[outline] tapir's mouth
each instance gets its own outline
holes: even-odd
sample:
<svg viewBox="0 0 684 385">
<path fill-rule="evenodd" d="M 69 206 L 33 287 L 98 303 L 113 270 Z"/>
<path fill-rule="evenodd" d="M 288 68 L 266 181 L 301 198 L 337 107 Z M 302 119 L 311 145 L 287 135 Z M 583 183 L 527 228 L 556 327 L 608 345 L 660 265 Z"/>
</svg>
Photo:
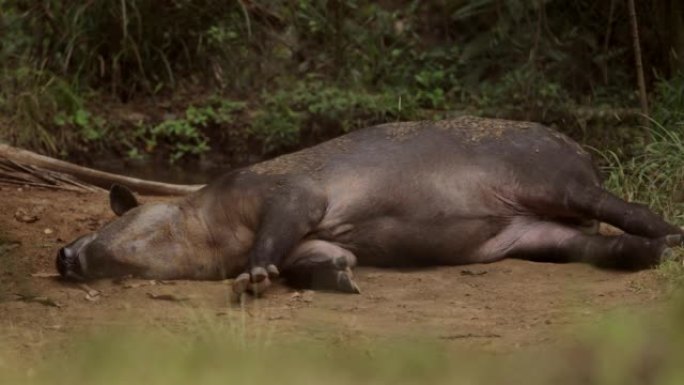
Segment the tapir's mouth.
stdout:
<svg viewBox="0 0 684 385">
<path fill-rule="evenodd" d="M 66 247 L 60 249 L 57 256 L 56 261 L 56 267 L 60 275 L 64 278 L 75 280 L 84 280 L 84 276 L 82 266 L 79 258 L 77 254 L 72 252 Z"/>
</svg>

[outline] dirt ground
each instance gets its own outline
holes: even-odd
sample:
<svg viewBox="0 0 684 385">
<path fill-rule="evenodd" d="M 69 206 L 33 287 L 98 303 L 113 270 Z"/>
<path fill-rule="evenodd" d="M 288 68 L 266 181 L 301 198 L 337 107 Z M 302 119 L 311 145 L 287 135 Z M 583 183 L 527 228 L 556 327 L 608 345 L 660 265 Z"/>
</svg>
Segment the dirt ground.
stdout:
<svg viewBox="0 0 684 385">
<path fill-rule="evenodd" d="M 247 327 L 265 331 L 271 336 L 282 334 L 305 338 L 368 338 L 418 335 L 467 348 L 475 347 L 494 352 L 507 352 L 526 347 L 545 348 L 571 339 L 576 331 L 614 310 L 625 310 L 631 313 L 659 311 L 664 298 L 658 277 L 654 271 L 631 273 L 606 271 L 580 264 L 554 264 L 509 260 L 493 264 L 408 270 L 357 268 L 357 281 L 363 292 L 360 296 L 320 292 L 298 292 L 278 285 L 263 299 L 246 303 L 244 311 L 229 302 L 229 282 L 154 281 L 132 280 L 117 282 L 106 280 L 91 283 L 84 287 L 55 278 L 54 259 L 58 248 L 82 233 L 95 229 L 113 217 L 104 194 L 1 187 L 0 196 L 0 235 L 12 242 L 0 252 L 0 343 L 32 349 L 55 340 L 67 339 L 81 329 L 126 325 L 182 325 L 197 316 L 220 319 L 234 319 Z"/>
</svg>

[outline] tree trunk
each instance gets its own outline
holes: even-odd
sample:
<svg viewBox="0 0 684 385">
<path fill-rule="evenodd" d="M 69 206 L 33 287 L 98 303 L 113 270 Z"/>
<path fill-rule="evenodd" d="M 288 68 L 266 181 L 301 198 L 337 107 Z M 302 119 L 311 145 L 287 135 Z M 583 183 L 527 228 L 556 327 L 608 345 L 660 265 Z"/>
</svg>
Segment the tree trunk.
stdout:
<svg viewBox="0 0 684 385">
<path fill-rule="evenodd" d="M 627 0 L 629 11 L 629 15 L 635 61 L 636 73 L 637 77 L 641 109 L 645 117 L 649 116 L 648 107 L 648 103 L 643 66 L 640 43 L 636 10 L 635 0 Z"/>
<path fill-rule="evenodd" d="M 0 158 L 4 158 L 20 164 L 26 164 L 62 173 L 71 175 L 83 181 L 103 188 L 108 189 L 114 184 L 124 185 L 141 194 L 156 195 L 185 195 L 201 189 L 202 185 L 183 185 L 162 183 L 124 176 L 100 171 L 80 166 L 70 163 L 6 145 L 0 143 Z"/>
<path fill-rule="evenodd" d="M 670 44 L 668 55 L 669 53 L 671 75 L 675 75 L 678 73 L 684 72 L 684 5 L 682 0 L 669 0 L 669 30 Z"/>
</svg>

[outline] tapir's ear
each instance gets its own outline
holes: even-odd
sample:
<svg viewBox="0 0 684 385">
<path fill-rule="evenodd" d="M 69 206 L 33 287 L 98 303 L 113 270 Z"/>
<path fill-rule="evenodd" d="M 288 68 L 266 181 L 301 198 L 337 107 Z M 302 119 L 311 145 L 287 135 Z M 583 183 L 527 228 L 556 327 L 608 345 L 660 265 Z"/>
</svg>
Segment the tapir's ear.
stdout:
<svg viewBox="0 0 684 385">
<path fill-rule="evenodd" d="M 131 191 L 127 188 L 117 184 L 115 184 L 111 187 L 109 196 L 110 202 L 110 206 L 113 212 L 118 216 L 122 215 L 129 210 L 138 206 L 139 204 L 136 198 Z"/>
</svg>

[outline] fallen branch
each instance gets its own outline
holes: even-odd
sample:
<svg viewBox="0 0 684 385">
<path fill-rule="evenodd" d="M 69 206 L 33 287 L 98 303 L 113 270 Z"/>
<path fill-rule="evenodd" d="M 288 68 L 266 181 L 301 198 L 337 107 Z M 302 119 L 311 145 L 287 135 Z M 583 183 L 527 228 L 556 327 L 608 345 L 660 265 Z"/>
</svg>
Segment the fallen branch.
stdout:
<svg viewBox="0 0 684 385">
<path fill-rule="evenodd" d="M 28 186 L 71 191 L 106 191 L 98 187 L 92 185 L 79 182 L 69 175 L 44 169 L 29 165 L 24 165 L 12 160 L 0 157 L 0 185 L 11 186 Z"/>
<path fill-rule="evenodd" d="M 44 187 L 72 190 L 94 190 L 88 184 L 102 188 L 108 189 L 114 184 L 123 185 L 141 194 L 156 195 L 185 195 L 201 189 L 202 185 L 184 185 L 163 183 L 135 178 L 101 171 L 84 167 L 0 143 L 0 160 L 6 160 L 0 164 L 0 174 L 3 178 L 2 183 L 32 185 Z M 32 180 L 27 180 L 25 175 L 33 175 Z M 54 173 L 45 172 L 45 170 L 53 171 Z M 69 175 L 78 179 L 68 177 Z"/>
</svg>

